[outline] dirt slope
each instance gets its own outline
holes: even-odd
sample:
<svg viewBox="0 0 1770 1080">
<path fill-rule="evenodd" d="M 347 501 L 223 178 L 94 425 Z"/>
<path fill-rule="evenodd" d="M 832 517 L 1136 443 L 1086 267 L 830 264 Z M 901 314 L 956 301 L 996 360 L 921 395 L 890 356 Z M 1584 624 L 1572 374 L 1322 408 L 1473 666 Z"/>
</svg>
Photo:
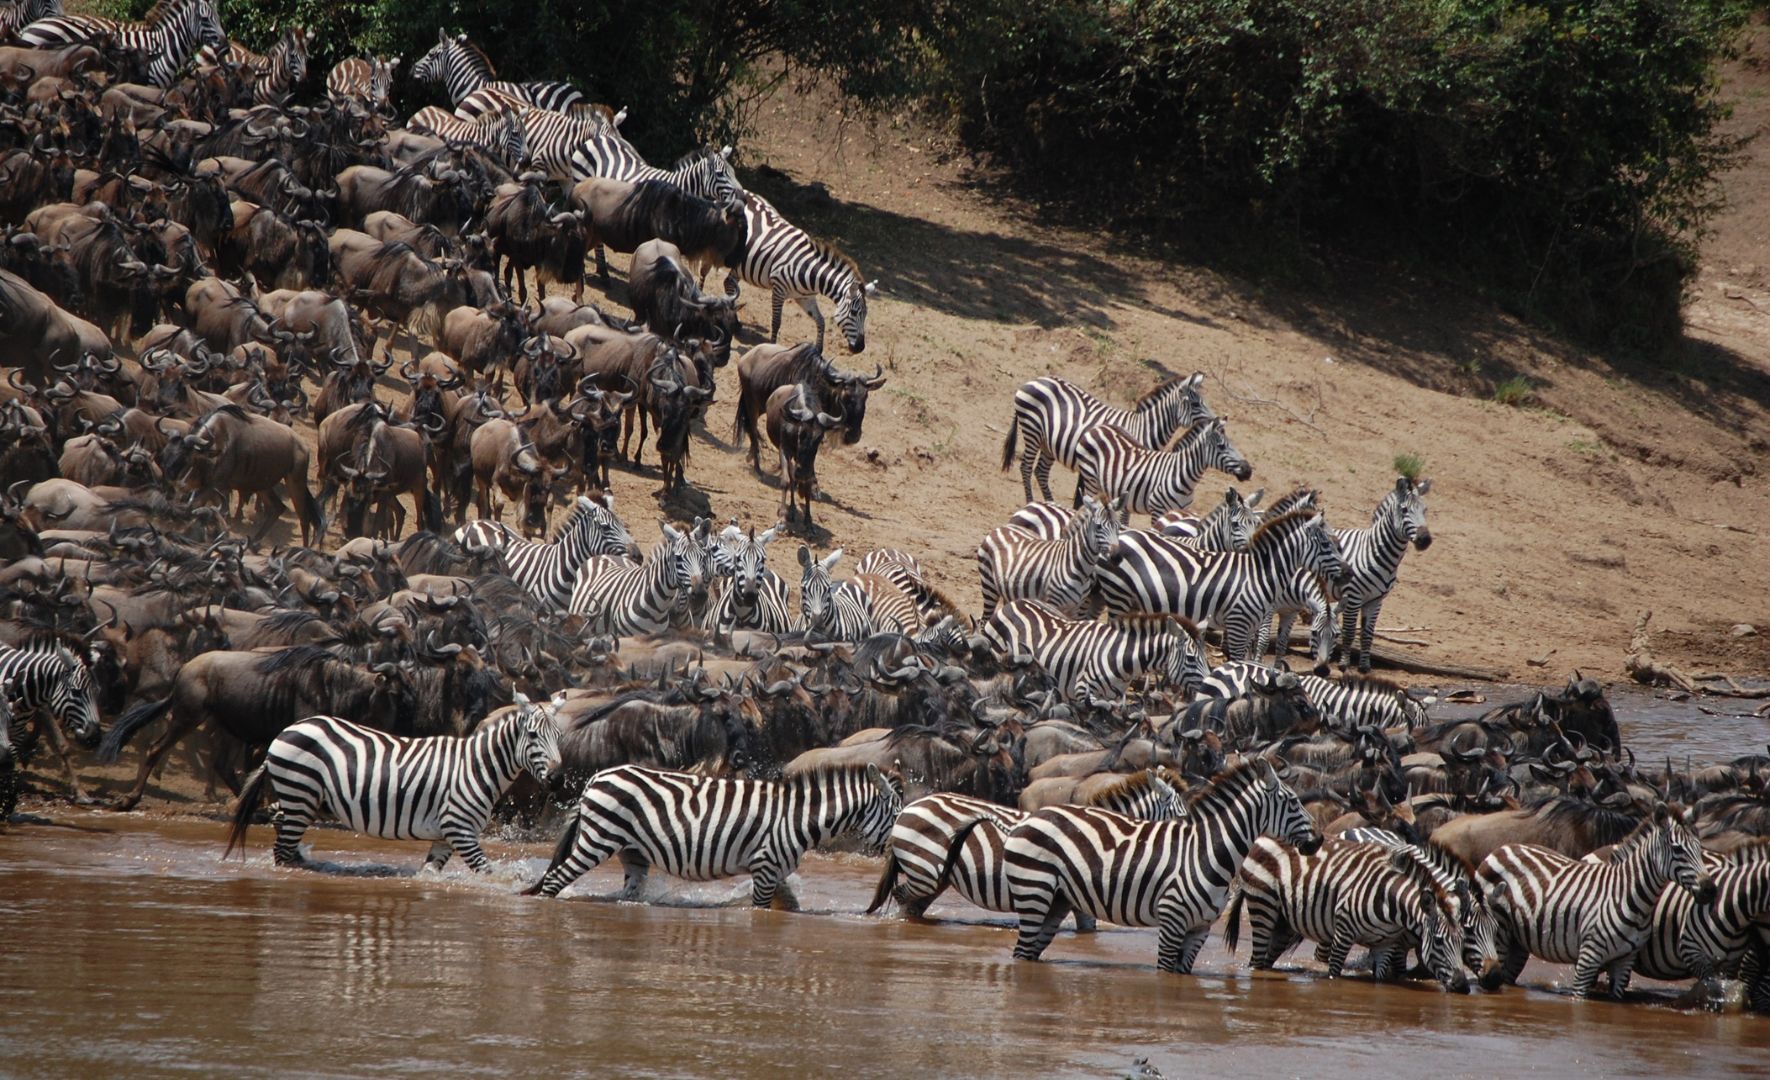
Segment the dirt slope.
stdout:
<svg viewBox="0 0 1770 1080">
<path fill-rule="evenodd" d="M 1731 179 L 1736 207 L 1721 219 L 1688 343 L 1665 374 L 1618 366 L 1552 341 L 1483 304 L 1380 267 L 1343 266 L 1339 281 L 1305 295 L 1267 293 L 1194 266 L 1127 256 L 1099 237 L 1050 225 L 993 190 L 909 122 L 867 131 L 842 121 L 832 100 L 785 93 L 762 109 L 759 135 L 742 154 L 747 179 L 797 221 L 837 242 L 879 280 L 864 356 L 839 359 L 846 366 L 883 364 L 890 381 L 874 398 L 860 446 L 827 447 L 818 468 L 829 501 L 815 507 L 821 547 L 841 545 L 854 556 L 886 544 L 917 552 L 942 586 L 968 607 L 979 603 L 973 552 L 979 537 L 1022 503 L 1018 474 L 997 471 L 1014 388 L 1039 373 L 1059 373 L 1124 404 L 1168 374 L 1205 370 L 1208 396 L 1269 491 L 1306 483 L 1323 489 L 1332 521 L 1361 522 L 1394 478 L 1390 462 L 1402 450 L 1424 455 L 1435 484 L 1430 504 L 1435 547 L 1409 555 L 1381 622 L 1425 643 L 1421 654 L 1539 677 L 1526 660 L 1553 652 L 1547 672 L 1579 665 L 1615 675 L 1637 609 L 1653 607 L 1670 659 L 1761 674 L 1765 652 L 1726 637 L 1735 622 L 1770 624 L 1769 557 L 1759 531 L 1770 505 L 1767 483 L 1770 323 L 1710 299 L 1730 281 L 1758 290 L 1760 267 L 1735 275 L 1730 266 L 1760 249 L 1770 206 L 1754 163 Z M 723 446 L 697 442 L 689 472 L 718 516 L 772 521 L 777 494 Z M 1745 104 L 1737 122 L 1755 129 L 1766 115 L 1767 74 L 1748 62 L 1730 75 Z M 1493 404 L 1494 385 L 1521 374 L 1537 389 L 1530 408 Z M 729 435 L 730 387 L 722 384 L 710 427 L 721 444 Z M 798 341 L 813 333 L 809 319 L 789 304 L 781 339 Z M 766 301 L 751 295 L 745 322 L 766 323 Z M 1059 469 L 1055 486 L 1067 497 L 1074 479 Z M 776 565 L 792 566 L 791 550 L 776 548 Z"/>
</svg>

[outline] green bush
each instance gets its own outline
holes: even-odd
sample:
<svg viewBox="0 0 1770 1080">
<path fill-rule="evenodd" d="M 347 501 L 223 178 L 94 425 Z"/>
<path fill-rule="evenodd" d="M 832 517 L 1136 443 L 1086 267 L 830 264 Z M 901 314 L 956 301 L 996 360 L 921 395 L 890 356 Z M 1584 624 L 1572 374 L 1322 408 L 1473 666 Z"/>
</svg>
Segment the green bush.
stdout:
<svg viewBox="0 0 1770 1080">
<path fill-rule="evenodd" d="M 1397 474 L 1411 481 L 1418 481 L 1424 473 L 1426 463 L 1424 457 L 1414 452 L 1401 452 L 1396 454 L 1393 460 L 1393 466 Z"/>
<path fill-rule="evenodd" d="M 1498 404 L 1515 407 L 1520 407 L 1529 403 L 1534 393 L 1533 385 L 1524 376 L 1512 376 L 1497 384 L 1492 398 Z"/>
</svg>

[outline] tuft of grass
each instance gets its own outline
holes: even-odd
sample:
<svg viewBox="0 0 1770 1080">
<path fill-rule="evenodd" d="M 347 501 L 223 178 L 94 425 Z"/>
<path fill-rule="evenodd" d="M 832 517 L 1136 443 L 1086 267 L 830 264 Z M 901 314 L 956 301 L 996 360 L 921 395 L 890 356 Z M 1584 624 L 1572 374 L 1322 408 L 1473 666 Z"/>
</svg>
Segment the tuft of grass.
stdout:
<svg viewBox="0 0 1770 1080">
<path fill-rule="evenodd" d="M 1529 381 L 1521 376 L 1513 376 L 1499 383 L 1494 389 L 1493 400 L 1498 404 L 1517 407 L 1527 404 L 1532 398 L 1534 391 Z"/>
<path fill-rule="evenodd" d="M 1602 448 L 1600 443 L 1590 440 L 1577 437 L 1566 442 L 1567 448 L 1577 453 L 1595 455 L 1601 452 Z"/>
<path fill-rule="evenodd" d="M 1425 459 L 1421 455 L 1411 452 L 1402 452 L 1396 454 L 1393 460 L 1393 466 L 1396 473 L 1412 482 L 1419 481 L 1425 470 Z"/>
</svg>

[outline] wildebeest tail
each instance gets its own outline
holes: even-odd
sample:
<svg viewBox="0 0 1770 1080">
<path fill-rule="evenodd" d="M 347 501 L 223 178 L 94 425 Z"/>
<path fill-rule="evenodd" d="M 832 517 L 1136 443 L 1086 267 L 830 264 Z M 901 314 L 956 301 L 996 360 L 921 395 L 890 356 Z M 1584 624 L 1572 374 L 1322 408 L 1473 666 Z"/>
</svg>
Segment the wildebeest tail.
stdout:
<svg viewBox="0 0 1770 1080">
<path fill-rule="evenodd" d="M 228 858 L 238 849 L 243 859 L 245 854 L 244 846 L 247 831 L 262 800 L 265 788 L 270 779 L 267 762 L 258 767 L 245 781 L 233 812 L 229 834 L 223 858 Z"/>
<path fill-rule="evenodd" d="M 314 542 L 316 546 L 322 543 L 326 530 L 324 514 L 319 503 L 304 483 L 296 485 L 294 493 L 300 514 L 312 523 L 314 534 Z"/>
<path fill-rule="evenodd" d="M 425 528 L 430 531 L 440 533 L 444 528 L 441 502 L 436 493 L 426 486 L 423 496 L 422 515 Z"/>
<path fill-rule="evenodd" d="M 1017 415 L 1011 422 L 1004 442 L 1001 469 L 1004 471 L 1008 470 L 1016 454 L 1019 432 L 1019 419 Z"/>
<path fill-rule="evenodd" d="M 137 731 L 168 713 L 173 699 L 169 696 L 161 700 L 139 702 L 126 710 L 106 734 L 96 752 L 97 760 L 101 763 L 115 763 L 122 748 Z"/>
<path fill-rule="evenodd" d="M 522 891 L 521 895 L 538 895 L 548 874 L 561 865 L 569 856 L 576 841 L 580 826 L 581 813 L 573 815 L 556 846 L 549 864 L 547 868 L 534 884 Z"/>
<path fill-rule="evenodd" d="M 870 914 L 881 908 L 894 891 L 900 875 L 900 865 L 893 850 L 888 848 L 885 855 L 885 865 L 870 905 L 865 912 Z"/>
</svg>

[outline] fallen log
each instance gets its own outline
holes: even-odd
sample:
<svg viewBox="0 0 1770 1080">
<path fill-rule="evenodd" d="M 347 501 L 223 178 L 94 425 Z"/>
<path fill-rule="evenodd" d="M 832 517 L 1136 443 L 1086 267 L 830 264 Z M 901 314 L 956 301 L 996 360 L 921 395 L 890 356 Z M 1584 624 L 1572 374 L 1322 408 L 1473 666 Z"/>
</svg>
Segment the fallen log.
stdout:
<svg viewBox="0 0 1770 1080">
<path fill-rule="evenodd" d="M 1630 653 L 1623 660 L 1623 671 L 1637 682 L 1654 687 L 1670 685 L 1687 693 L 1750 699 L 1770 698 L 1770 688 L 1748 688 L 1739 686 L 1733 679 L 1723 674 L 1688 674 L 1675 666 L 1660 661 L 1652 651 L 1648 626 L 1653 611 L 1645 609 L 1639 617 L 1631 635 Z M 1723 688 L 1702 683 L 1717 679 L 1727 684 Z"/>
</svg>

